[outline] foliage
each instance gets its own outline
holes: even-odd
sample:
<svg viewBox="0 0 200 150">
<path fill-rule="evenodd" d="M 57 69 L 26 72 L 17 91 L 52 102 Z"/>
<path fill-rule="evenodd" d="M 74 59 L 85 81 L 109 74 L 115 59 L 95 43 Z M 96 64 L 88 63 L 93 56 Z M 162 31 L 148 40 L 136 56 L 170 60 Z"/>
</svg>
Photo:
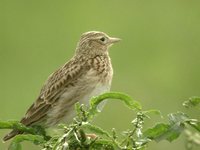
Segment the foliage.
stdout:
<svg viewBox="0 0 200 150">
<path fill-rule="evenodd" d="M 160 111 L 152 109 L 152 110 L 143 111 L 141 106 L 138 102 L 134 100 L 129 96 L 125 94 L 113 92 L 109 92 L 92 98 L 88 107 L 78 103 L 76 103 L 75 107 L 77 114 L 72 123 L 68 125 L 58 125 L 63 130 L 63 134 L 60 136 L 56 136 L 50 137 L 46 135 L 44 129 L 41 127 L 36 126 L 32 127 L 27 127 L 15 121 L 0 122 L 0 129 L 16 129 L 24 132 L 28 134 L 17 135 L 12 141 L 9 147 L 9 150 L 21 150 L 22 148 L 20 143 L 26 140 L 31 142 L 40 146 L 42 150 L 72 150 L 76 149 L 87 150 L 99 150 L 97 149 L 106 150 L 112 150 L 116 149 L 127 150 L 142 150 L 147 149 L 148 142 L 154 141 L 158 142 L 162 140 L 166 140 L 171 142 L 178 138 L 180 134 L 185 133 L 188 140 L 186 144 L 186 149 L 191 150 L 193 147 L 193 145 L 200 145 L 200 122 L 196 119 L 190 118 L 186 113 L 180 112 L 172 113 L 168 115 L 168 123 L 157 123 L 152 127 L 147 129 L 143 129 L 145 121 L 145 119 L 150 118 L 150 115 L 153 114 L 161 115 Z M 131 121 L 133 128 L 125 131 L 121 134 L 117 133 L 114 128 L 111 132 L 106 131 L 99 127 L 91 123 L 92 118 L 99 112 L 98 105 L 106 99 L 119 100 L 123 102 L 130 109 L 134 110 L 136 113 L 136 118 Z M 197 107 L 200 102 L 200 97 L 193 97 L 183 103 L 186 108 Z"/>
</svg>

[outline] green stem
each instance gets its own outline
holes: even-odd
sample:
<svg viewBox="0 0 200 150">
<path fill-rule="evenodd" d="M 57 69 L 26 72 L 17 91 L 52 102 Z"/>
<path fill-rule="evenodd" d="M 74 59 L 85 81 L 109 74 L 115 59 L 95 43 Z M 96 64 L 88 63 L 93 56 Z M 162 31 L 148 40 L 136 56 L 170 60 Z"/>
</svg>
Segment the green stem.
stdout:
<svg viewBox="0 0 200 150">
<path fill-rule="evenodd" d="M 108 92 L 110 93 L 105 93 L 100 95 L 96 97 L 93 97 L 90 101 L 90 107 L 89 114 L 91 114 L 91 117 L 97 113 L 98 111 L 97 107 L 98 105 L 98 104 L 107 99 L 120 100 L 124 102 L 128 108 L 133 109 L 141 110 L 142 108 L 139 102 L 138 102 L 134 100 L 129 96 L 123 93 L 115 92 Z"/>
<path fill-rule="evenodd" d="M 0 129 L 12 129 L 25 132 L 28 133 L 35 134 L 35 132 L 34 128 L 28 127 L 27 127 L 19 122 L 17 121 L 0 121 Z"/>
</svg>

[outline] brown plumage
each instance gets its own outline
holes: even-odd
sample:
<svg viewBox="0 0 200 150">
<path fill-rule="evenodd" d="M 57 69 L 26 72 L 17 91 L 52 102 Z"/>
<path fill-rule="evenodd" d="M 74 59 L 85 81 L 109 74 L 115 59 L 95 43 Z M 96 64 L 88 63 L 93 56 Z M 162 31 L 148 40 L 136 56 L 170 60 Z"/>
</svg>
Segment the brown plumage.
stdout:
<svg viewBox="0 0 200 150">
<path fill-rule="evenodd" d="M 50 127 L 55 125 L 61 122 L 69 122 L 73 117 L 75 113 L 74 108 L 74 104 L 78 102 L 87 104 L 92 96 L 95 96 L 110 90 L 113 73 L 112 67 L 110 59 L 108 52 L 108 48 L 114 43 L 119 41 L 120 39 L 116 38 L 112 38 L 103 32 L 91 31 L 92 32 L 87 32 L 82 35 L 76 49 L 75 55 L 65 64 L 60 68 L 50 75 L 46 82 L 42 88 L 38 98 L 37 99 L 26 112 L 25 117 L 22 118 L 20 122 L 27 126 L 37 125 L 41 125 L 44 127 Z M 22 134 L 21 132 L 14 130 L 3 138 L 4 141 L 8 140 L 18 134 Z"/>
</svg>

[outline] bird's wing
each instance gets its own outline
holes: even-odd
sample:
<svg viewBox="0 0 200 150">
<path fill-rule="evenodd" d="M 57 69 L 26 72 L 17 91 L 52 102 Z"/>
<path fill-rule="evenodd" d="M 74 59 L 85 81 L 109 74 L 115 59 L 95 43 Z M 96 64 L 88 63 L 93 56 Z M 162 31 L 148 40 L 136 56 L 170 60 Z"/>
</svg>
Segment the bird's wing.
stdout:
<svg viewBox="0 0 200 150">
<path fill-rule="evenodd" d="M 39 122 L 43 120 L 47 114 L 48 110 L 53 106 L 54 106 L 56 102 L 62 94 L 64 91 L 64 87 L 67 87 L 68 85 L 72 85 L 73 82 L 87 71 L 89 70 L 89 67 L 85 64 L 82 63 L 85 61 L 81 61 L 81 59 L 77 60 L 72 60 L 67 63 L 62 67 L 49 76 L 48 80 L 46 82 L 41 90 L 40 95 L 34 104 L 28 109 L 24 118 L 22 118 L 21 123 L 25 124 L 26 125 L 31 125 Z"/>
</svg>

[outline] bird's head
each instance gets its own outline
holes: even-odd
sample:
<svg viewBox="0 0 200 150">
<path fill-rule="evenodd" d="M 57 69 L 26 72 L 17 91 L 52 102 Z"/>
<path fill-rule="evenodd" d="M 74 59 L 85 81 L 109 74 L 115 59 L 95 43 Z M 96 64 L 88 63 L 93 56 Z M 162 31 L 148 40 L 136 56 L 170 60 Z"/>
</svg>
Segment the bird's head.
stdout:
<svg viewBox="0 0 200 150">
<path fill-rule="evenodd" d="M 77 46 L 76 53 L 78 54 L 95 55 L 100 55 L 108 52 L 108 48 L 115 43 L 120 41 L 122 39 L 110 37 L 106 34 L 102 32 L 96 31 L 91 31 L 89 32 L 83 33 Z"/>
</svg>

